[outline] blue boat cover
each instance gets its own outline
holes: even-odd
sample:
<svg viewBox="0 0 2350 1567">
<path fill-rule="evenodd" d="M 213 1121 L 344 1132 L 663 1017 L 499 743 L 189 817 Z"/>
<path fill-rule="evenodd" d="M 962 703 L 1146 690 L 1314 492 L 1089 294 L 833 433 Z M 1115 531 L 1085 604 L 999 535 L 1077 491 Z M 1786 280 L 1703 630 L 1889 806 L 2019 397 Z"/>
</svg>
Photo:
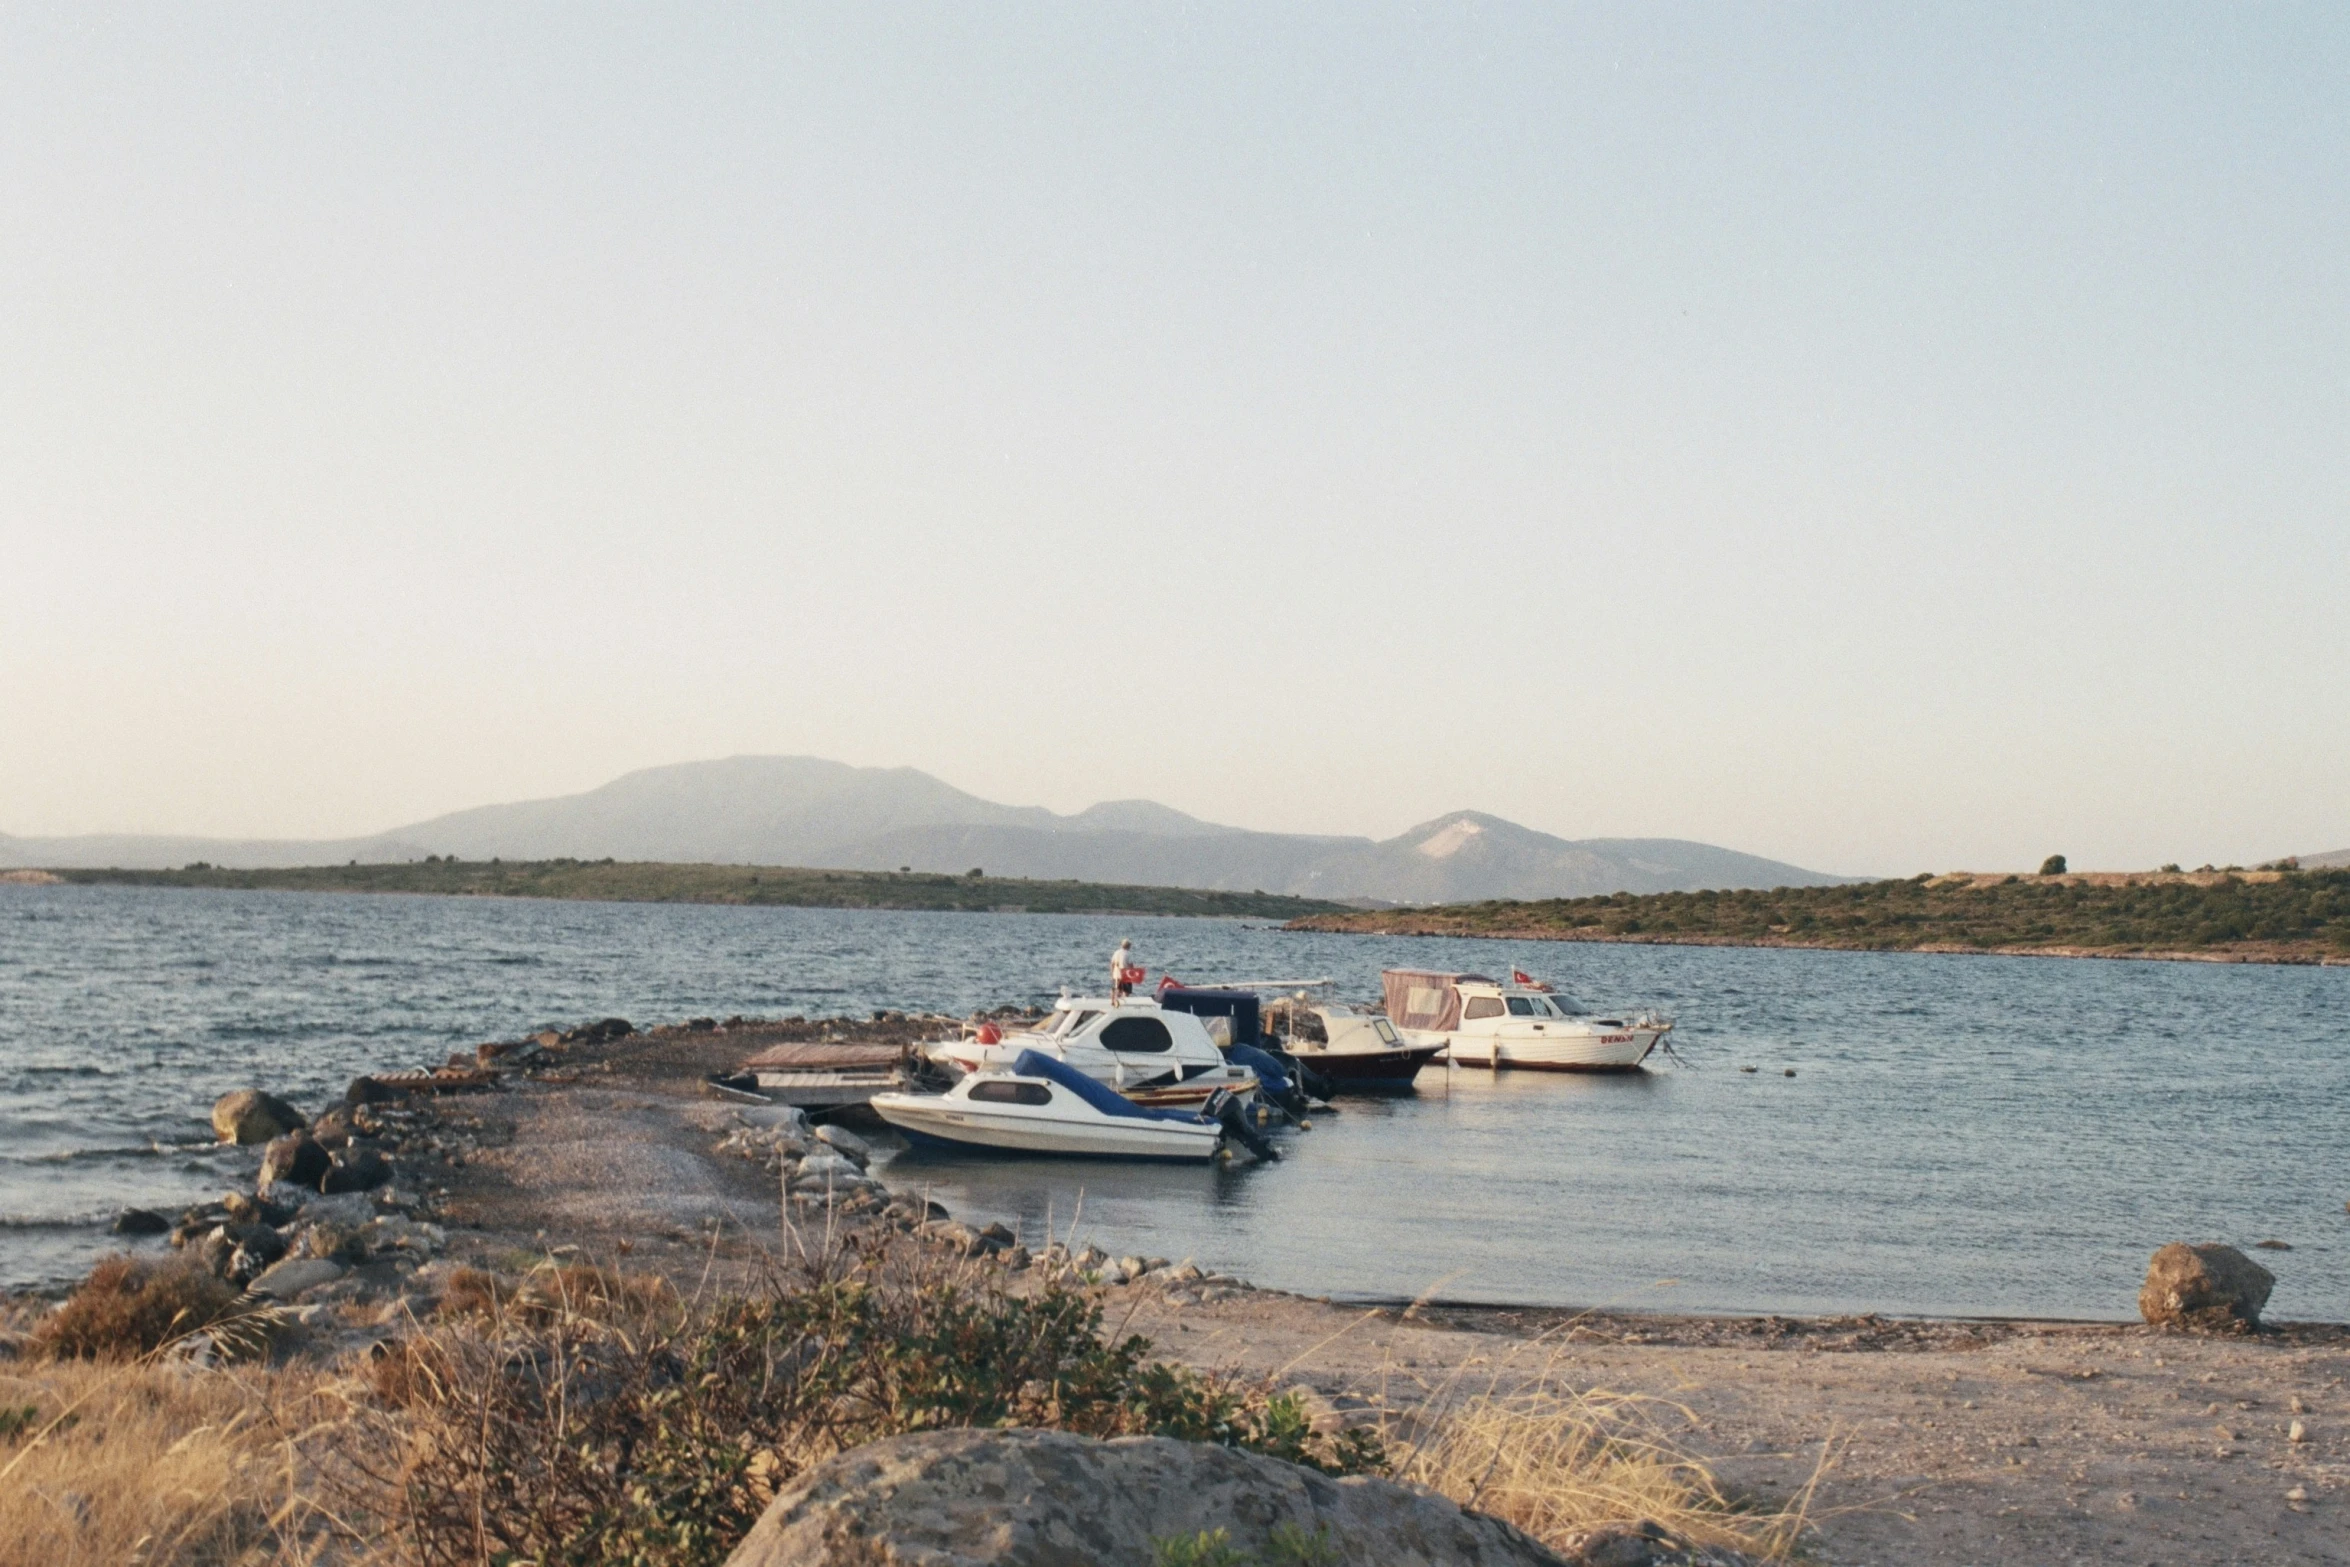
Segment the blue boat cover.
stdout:
<svg viewBox="0 0 2350 1567">
<path fill-rule="evenodd" d="M 1267 1052 L 1245 1044 L 1237 1044 L 1227 1052 L 1228 1059 L 1251 1069 L 1272 1093 L 1277 1100 L 1290 1093 L 1291 1081 L 1288 1070 L 1280 1060 Z"/>
<path fill-rule="evenodd" d="M 1171 1121 L 1202 1125 L 1212 1124 L 1203 1117 L 1190 1112 L 1139 1105 L 1060 1060 L 1031 1049 L 1023 1049 L 1011 1065 L 1015 1075 L 1046 1079 L 1062 1086 L 1105 1114 L 1118 1117 Z"/>
</svg>

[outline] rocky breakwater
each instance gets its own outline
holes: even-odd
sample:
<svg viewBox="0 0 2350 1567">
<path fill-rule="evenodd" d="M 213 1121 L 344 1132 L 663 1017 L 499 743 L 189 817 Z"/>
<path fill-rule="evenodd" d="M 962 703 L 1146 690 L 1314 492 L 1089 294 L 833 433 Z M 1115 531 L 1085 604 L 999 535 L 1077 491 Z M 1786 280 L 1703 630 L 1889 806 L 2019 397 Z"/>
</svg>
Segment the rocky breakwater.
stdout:
<svg viewBox="0 0 2350 1567">
<path fill-rule="evenodd" d="M 392 1277 L 428 1263 L 446 1246 L 445 1232 L 428 1218 L 425 1195 L 397 1179 L 399 1151 L 415 1126 L 415 1112 L 373 1103 L 345 1104 L 311 1120 L 277 1097 L 252 1089 L 225 1095 L 214 1108 L 213 1121 L 224 1142 L 251 1143 L 268 1134 L 252 1191 L 232 1191 L 184 1210 L 175 1220 L 150 1210 L 128 1210 L 114 1223 L 117 1234 L 167 1236 L 170 1246 L 203 1271 L 258 1296 L 286 1302 L 367 1268 Z"/>
</svg>

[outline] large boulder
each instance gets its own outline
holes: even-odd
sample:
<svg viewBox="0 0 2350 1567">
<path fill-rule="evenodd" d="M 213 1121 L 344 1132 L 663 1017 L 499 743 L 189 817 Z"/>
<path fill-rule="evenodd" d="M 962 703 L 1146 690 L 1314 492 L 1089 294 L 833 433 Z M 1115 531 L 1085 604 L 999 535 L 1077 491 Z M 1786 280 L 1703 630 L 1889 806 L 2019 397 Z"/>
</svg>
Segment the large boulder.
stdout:
<svg viewBox="0 0 2350 1567">
<path fill-rule="evenodd" d="M 873 1152 L 871 1145 L 848 1129 L 831 1124 L 814 1127 L 813 1136 L 862 1170 L 868 1166 Z"/>
<path fill-rule="evenodd" d="M 1090 1567 L 1130 1567 L 1159 1558 L 1167 1545 L 1221 1529 L 1239 1559 L 1256 1560 L 1278 1537 L 1323 1559 L 1363 1567 L 1559 1567 L 1563 1559 L 1512 1527 L 1422 1490 L 1375 1478 L 1336 1479 L 1281 1461 L 1224 1448 L 1157 1438 L 1094 1439 L 1059 1432 L 965 1430 L 901 1436 L 850 1451 L 812 1469 L 779 1495 L 728 1561 L 728 1567 Z"/>
<path fill-rule="evenodd" d="M 264 1144 L 307 1125 L 306 1118 L 283 1100 L 259 1090 L 243 1089 L 222 1096 L 211 1109 L 211 1121 L 220 1142 L 242 1145 Z"/>
<path fill-rule="evenodd" d="M 388 1183 L 392 1174 L 388 1161 L 376 1150 L 357 1141 L 331 1151 L 329 1164 L 320 1181 L 320 1190 L 327 1195 L 368 1191 Z"/>
<path fill-rule="evenodd" d="M 2154 1252 L 2139 1298 L 2139 1308 L 2147 1323 L 2195 1331 L 2241 1333 L 2255 1329 L 2274 1284 L 2274 1275 L 2234 1248 L 2220 1244 L 2192 1245 L 2173 1243 Z"/>
<path fill-rule="evenodd" d="M 265 1148 L 258 1178 L 258 1191 L 265 1196 L 281 1184 L 315 1189 L 330 1167 L 330 1153 L 306 1129 L 292 1132 L 271 1141 Z"/>
</svg>

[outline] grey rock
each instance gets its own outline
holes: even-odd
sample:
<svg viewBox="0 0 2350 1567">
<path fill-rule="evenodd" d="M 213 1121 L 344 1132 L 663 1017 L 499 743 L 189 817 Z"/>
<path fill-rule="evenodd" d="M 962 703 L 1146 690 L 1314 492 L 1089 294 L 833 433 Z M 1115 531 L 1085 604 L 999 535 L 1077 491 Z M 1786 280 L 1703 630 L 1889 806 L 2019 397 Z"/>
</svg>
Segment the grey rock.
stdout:
<svg viewBox="0 0 2350 1567">
<path fill-rule="evenodd" d="M 1506 1523 L 1470 1512 L 1435 1494 L 1374 1477 L 1334 1478 L 1273 1459 L 1213 1446 L 1146 1437 L 1102 1441 L 1057 1431 L 937 1431 L 893 1438 L 850 1451 L 812 1469 L 779 1495 L 728 1561 L 730 1567 L 1134 1567 L 1160 1556 L 1164 1544 L 1226 1529 L 1232 1549 L 1260 1554 L 1278 1531 L 1321 1544 L 1329 1559 L 1363 1567 L 1562 1567 L 1563 1559 Z"/>
<path fill-rule="evenodd" d="M 329 1156 L 330 1164 L 319 1183 L 321 1191 L 328 1194 L 365 1192 L 386 1184 L 391 1178 L 391 1167 L 381 1154 L 373 1149 L 354 1143 L 333 1151 Z"/>
<path fill-rule="evenodd" d="M 330 1152 L 306 1130 L 296 1130 L 271 1141 L 264 1150 L 258 1181 L 258 1190 L 265 1195 L 281 1184 L 315 1188 L 327 1174 L 331 1164 Z"/>
<path fill-rule="evenodd" d="M 306 1118 L 283 1100 L 256 1089 L 243 1089 L 222 1096 L 211 1109 L 211 1123 L 220 1142 L 242 1145 L 263 1144 L 306 1125 Z"/>
<path fill-rule="evenodd" d="M 250 1280 L 285 1255 L 287 1244 L 283 1237 L 266 1225 L 228 1223 L 217 1226 L 203 1238 L 197 1254 L 201 1265 L 216 1276 L 240 1284 Z"/>
<path fill-rule="evenodd" d="M 354 1230 L 376 1216 L 376 1208 L 369 1195 L 363 1192 L 306 1195 L 299 1215 L 303 1221 L 330 1224 Z"/>
<path fill-rule="evenodd" d="M 828 1186 L 842 1188 L 863 1183 L 867 1179 L 860 1167 L 839 1153 L 819 1147 L 802 1161 L 790 1184 L 793 1190 L 821 1190 Z"/>
<path fill-rule="evenodd" d="M 168 1233 L 172 1227 L 171 1220 L 160 1214 L 147 1209 L 124 1209 L 111 1224 L 112 1233 L 120 1235 L 151 1235 Z"/>
<path fill-rule="evenodd" d="M 238 1223 L 261 1224 L 274 1227 L 283 1226 L 294 1218 L 299 1211 L 299 1204 L 274 1201 L 266 1197 L 231 1192 L 223 1195 L 220 1206 L 230 1221 Z"/>
<path fill-rule="evenodd" d="M 947 1221 L 926 1225 L 924 1233 L 938 1243 L 957 1254 L 968 1257 L 978 1256 L 991 1249 L 989 1240 L 982 1232 L 961 1221 Z"/>
<path fill-rule="evenodd" d="M 815 1128 L 813 1134 L 815 1138 L 863 1169 L 869 1164 L 873 1151 L 869 1143 L 854 1133 L 838 1125 L 826 1124 Z"/>
<path fill-rule="evenodd" d="M 805 1112 L 795 1106 L 774 1105 L 770 1106 L 746 1106 L 736 1111 L 737 1118 L 745 1125 L 766 1129 L 780 1129 L 792 1132 L 804 1143 L 814 1136 Z"/>
<path fill-rule="evenodd" d="M 321 1148 L 329 1150 L 345 1145 L 356 1132 L 351 1107 L 338 1105 L 324 1113 L 311 1124 L 309 1131 L 312 1138 Z"/>
<path fill-rule="evenodd" d="M 2173 1243 L 2154 1252 L 2139 1298 L 2140 1312 L 2148 1323 L 2193 1331 L 2239 1333 L 2254 1330 L 2275 1282 L 2273 1273 L 2226 1245 L 2190 1245 Z"/>
<path fill-rule="evenodd" d="M 347 1270 L 336 1262 L 311 1258 L 292 1258 L 275 1263 L 260 1273 L 247 1287 L 249 1293 L 281 1300 L 292 1300 L 308 1290 L 341 1279 Z"/>
</svg>

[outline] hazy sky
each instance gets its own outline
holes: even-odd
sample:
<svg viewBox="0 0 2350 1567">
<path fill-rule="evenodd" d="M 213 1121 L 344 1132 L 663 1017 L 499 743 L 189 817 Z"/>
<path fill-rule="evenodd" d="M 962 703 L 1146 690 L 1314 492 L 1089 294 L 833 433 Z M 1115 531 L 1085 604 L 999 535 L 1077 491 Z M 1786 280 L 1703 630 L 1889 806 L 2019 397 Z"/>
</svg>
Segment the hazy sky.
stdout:
<svg viewBox="0 0 2350 1567">
<path fill-rule="evenodd" d="M 1380 834 L 1468 805 L 1562 834 L 1692 836 L 1836 871 L 2223 862 L 2350 845 L 2350 8 L 1805 6 L 688 8 L 419 6 L 8 7 L 0 13 L 0 832 L 362 833 L 474 803 L 576 791 L 641 765 L 753 751 L 919 766 L 987 797 L 1066 808 L 1136 794 L 1248 826 Z"/>
</svg>

